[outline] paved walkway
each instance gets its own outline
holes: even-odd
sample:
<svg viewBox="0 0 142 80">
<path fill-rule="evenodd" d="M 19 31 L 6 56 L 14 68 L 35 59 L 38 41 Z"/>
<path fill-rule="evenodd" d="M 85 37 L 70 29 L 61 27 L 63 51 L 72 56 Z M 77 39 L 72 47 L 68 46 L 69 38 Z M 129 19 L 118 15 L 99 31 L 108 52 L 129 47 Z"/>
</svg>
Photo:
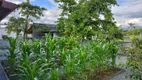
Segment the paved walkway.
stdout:
<svg viewBox="0 0 142 80">
<path fill-rule="evenodd" d="M 9 80 L 1 64 L 0 65 L 0 80 Z"/>
<path fill-rule="evenodd" d="M 131 80 L 128 78 L 126 78 L 126 75 L 131 72 L 127 69 L 124 68 L 126 67 L 124 67 L 126 63 L 127 57 L 126 56 L 118 55 L 116 62 L 117 61 L 116 63 L 120 69 L 121 68 L 125 70 L 125 71 L 121 73 L 120 74 L 115 76 L 111 79 L 109 80 Z"/>
<path fill-rule="evenodd" d="M 7 59 L 6 55 L 8 55 L 8 51 L 9 45 L 8 41 L 0 40 L 0 80 L 9 80 L 4 70 L 4 69 L 1 64 L 1 60 L 2 61 L 8 60 Z"/>
</svg>

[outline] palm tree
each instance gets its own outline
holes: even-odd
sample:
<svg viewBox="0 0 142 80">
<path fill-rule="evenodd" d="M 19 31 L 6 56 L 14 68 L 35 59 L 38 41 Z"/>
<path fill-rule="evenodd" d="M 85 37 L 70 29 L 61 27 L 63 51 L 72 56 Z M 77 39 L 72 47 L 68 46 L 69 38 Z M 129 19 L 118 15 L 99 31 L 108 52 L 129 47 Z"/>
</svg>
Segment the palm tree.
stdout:
<svg viewBox="0 0 142 80">
<path fill-rule="evenodd" d="M 128 28 L 132 29 L 135 29 L 135 24 L 133 23 L 128 23 L 130 27 Z"/>
</svg>

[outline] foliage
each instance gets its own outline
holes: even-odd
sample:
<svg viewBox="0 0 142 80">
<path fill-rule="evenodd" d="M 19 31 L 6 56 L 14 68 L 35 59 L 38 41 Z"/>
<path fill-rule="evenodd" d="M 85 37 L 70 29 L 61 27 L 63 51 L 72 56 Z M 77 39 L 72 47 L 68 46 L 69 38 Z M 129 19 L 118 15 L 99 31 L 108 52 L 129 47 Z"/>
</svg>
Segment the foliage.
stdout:
<svg viewBox="0 0 142 80">
<path fill-rule="evenodd" d="M 6 39 L 8 39 L 10 46 L 9 51 L 9 55 L 7 56 L 8 58 L 8 63 L 10 67 L 10 70 L 9 68 L 8 73 L 12 74 L 10 76 L 11 78 L 14 74 L 15 76 L 15 71 L 17 70 L 16 61 L 17 61 L 16 58 L 17 56 L 16 55 L 17 51 L 16 53 L 17 44 L 17 40 L 9 37 Z"/>
<path fill-rule="evenodd" d="M 49 27 L 51 27 L 45 24 L 37 24 L 35 23 L 31 26 L 33 27 L 33 31 L 39 32 L 43 32 L 46 31 L 44 32 L 50 31 Z"/>
<path fill-rule="evenodd" d="M 128 56 L 127 65 L 128 69 L 130 69 L 132 73 L 129 74 L 130 79 L 133 80 L 141 80 L 142 78 L 142 72 L 141 74 L 142 70 L 142 61 L 141 63 L 142 59 L 142 39 L 140 38 L 135 38 L 132 40 L 133 46 L 133 48 L 128 51 L 129 55 Z"/>
<path fill-rule="evenodd" d="M 117 46 L 113 43 L 109 42 L 109 43 L 103 40 L 96 40 L 87 42 L 83 44 L 82 42 L 76 40 L 76 38 L 72 37 L 68 38 L 62 37 L 56 37 L 52 38 L 50 35 L 46 35 L 46 40 L 25 41 L 20 41 L 22 42 L 18 43 L 18 47 L 17 47 L 19 52 L 15 55 L 19 58 L 15 60 L 16 61 L 18 68 L 17 67 L 18 71 L 17 74 L 19 75 L 20 79 L 25 80 L 74 80 L 72 79 L 76 80 L 78 79 L 85 80 L 90 77 L 92 77 L 96 75 L 94 71 L 95 70 L 101 69 L 108 68 L 111 66 L 115 67 L 115 62 L 117 50 L 118 50 Z"/>
<path fill-rule="evenodd" d="M 24 3 L 20 4 L 20 8 L 19 6 L 20 10 L 21 16 L 29 16 L 29 17 L 38 19 L 42 16 L 43 16 L 42 12 L 47 9 L 45 9 L 45 8 L 34 5 L 31 5 L 31 4 L 27 2 L 22 2 Z"/>
<path fill-rule="evenodd" d="M 136 37 L 133 37 L 132 40 L 132 45 L 135 47 L 142 49 L 142 38 L 138 37 L 140 38 Z"/>
<path fill-rule="evenodd" d="M 131 29 L 122 31 L 122 34 L 125 36 L 139 36 L 142 31 L 142 29 L 136 29 L 136 27 L 134 23 L 129 23 L 129 27 L 127 27 Z"/>
<path fill-rule="evenodd" d="M 129 54 L 128 53 L 129 48 L 125 47 L 122 43 L 119 47 L 119 54 L 125 55 Z"/>
<path fill-rule="evenodd" d="M 33 22 L 34 19 L 38 19 L 42 16 L 44 15 L 42 14 L 44 10 L 45 10 L 47 9 L 37 6 L 29 4 L 31 3 L 25 2 L 21 4 L 20 3 L 18 10 L 20 10 L 20 14 L 19 12 L 20 17 L 17 18 L 13 17 L 10 18 L 9 21 L 7 28 L 8 33 L 15 32 L 17 33 L 17 37 L 20 33 L 21 32 L 25 33 L 24 34 L 24 38 L 26 38 L 27 34 L 26 35 L 27 30 L 30 26 L 30 24 L 28 23 Z"/>
<path fill-rule="evenodd" d="M 133 23 L 128 23 L 130 27 L 128 28 L 135 29 L 135 24 Z"/>
<path fill-rule="evenodd" d="M 9 19 L 8 26 L 6 26 L 7 32 L 9 34 L 12 32 L 16 32 L 17 38 L 18 36 L 21 32 L 22 31 L 25 29 L 26 23 L 27 22 L 25 18 L 16 18 L 12 17 Z"/>
<path fill-rule="evenodd" d="M 140 34 L 142 31 L 142 29 L 135 29 L 131 30 L 128 30 L 122 31 L 122 34 L 125 36 L 130 36 L 134 35 L 135 36 L 140 35 Z"/>
<path fill-rule="evenodd" d="M 2 35 L 2 39 L 5 40 L 9 37 L 6 35 Z"/>
<path fill-rule="evenodd" d="M 48 67 L 46 66 L 49 65 L 45 63 L 46 61 L 46 59 L 42 57 L 44 57 L 44 55 L 40 55 L 40 45 L 41 44 L 33 45 L 32 46 L 28 43 L 30 42 L 23 42 L 22 45 L 22 52 L 19 56 L 20 61 L 19 64 L 18 69 L 20 74 L 18 75 L 20 76 L 22 80 L 42 80 L 46 79 L 48 73 L 47 71 Z M 34 47 L 34 49 L 32 52 L 30 48 L 33 47 L 32 50 Z M 37 41 L 33 44 L 35 44 L 39 41 Z M 38 52 L 39 52 L 39 53 L 35 53 Z M 39 47 L 37 47 L 38 45 Z"/>
<path fill-rule="evenodd" d="M 58 4 L 59 2 L 59 8 L 62 9 L 62 12 L 59 19 L 58 18 L 57 25 L 58 31 L 63 35 L 67 37 L 70 36 L 72 36 L 81 38 L 85 39 L 84 38 L 90 39 L 93 36 L 97 36 L 101 33 L 105 36 L 107 34 L 113 35 L 115 32 L 116 31 L 120 33 L 119 30 L 115 24 L 114 17 L 113 19 L 113 14 L 111 12 L 111 6 L 113 6 L 117 5 L 116 0 L 105 0 L 107 1 L 101 0 L 68 0 L 55 0 Z M 118 36 L 113 36 L 116 37 Z M 113 29 L 115 30 L 112 30 Z"/>
</svg>

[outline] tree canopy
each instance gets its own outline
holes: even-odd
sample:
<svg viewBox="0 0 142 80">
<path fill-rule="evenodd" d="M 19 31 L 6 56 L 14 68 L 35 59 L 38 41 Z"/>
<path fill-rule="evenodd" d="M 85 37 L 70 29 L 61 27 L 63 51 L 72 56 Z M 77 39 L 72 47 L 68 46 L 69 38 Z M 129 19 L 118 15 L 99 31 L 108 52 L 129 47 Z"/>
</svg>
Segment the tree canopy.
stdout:
<svg viewBox="0 0 142 80">
<path fill-rule="evenodd" d="M 116 27 L 116 22 L 114 20 L 113 15 L 111 11 L 111 7 L 117 5 L 117 4 L 116 0 L 54 0 L 59 4 L 59 8 L 62 9 L 62 13 L 61 13 L 60 17 L 57 22 L 57 26 L 58 30 L 62 35 L 67 36 L 71 36 L 83 38 L 90 38 L 99 34 L 109 34 L 111 36 L 116 37 L 112 35 L 114 35 L 116 30 L 119 32 L 119 30 L 117 26 Z"/>
<path fill-rule="evenodd" d="M 17 37 L 21 31 L 22 32 L 24 33 L 24 38 L 26 38 L 26 33 L 29 26 L 29 23 L 34 21 L 32 20 L 35 19 L 39 19 L 42 15 L 43 17 L 43 11 L 47 9 L 44 8 L 39 6 L 33 5 L 28 2 L 22 2 L 24 3 L 20 4 L 18 10 L 20 11 L 19 15 L 21 16 L 17 18 L 13 17 L 12 16 L 9 20 L 7 28 L 6 26 L 8 33 L 15 32 L 17 33 Z"/>
</svg>

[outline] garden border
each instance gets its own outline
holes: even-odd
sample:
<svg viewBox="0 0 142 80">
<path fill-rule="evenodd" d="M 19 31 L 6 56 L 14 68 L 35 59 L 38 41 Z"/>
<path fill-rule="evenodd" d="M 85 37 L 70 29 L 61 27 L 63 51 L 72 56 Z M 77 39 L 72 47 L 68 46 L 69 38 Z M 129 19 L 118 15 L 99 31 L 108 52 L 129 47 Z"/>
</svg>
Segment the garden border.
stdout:
<svg viewBox="0 0 142 80">
<path fill-rule="evenodd" d="M 109 80 L 118 75 L 125 72 L 127 70 L 120 68 L 117 69 L 121 69 L 121 70 L 114 74 L 108 77 L 107 80 Z"/>
</svg>

